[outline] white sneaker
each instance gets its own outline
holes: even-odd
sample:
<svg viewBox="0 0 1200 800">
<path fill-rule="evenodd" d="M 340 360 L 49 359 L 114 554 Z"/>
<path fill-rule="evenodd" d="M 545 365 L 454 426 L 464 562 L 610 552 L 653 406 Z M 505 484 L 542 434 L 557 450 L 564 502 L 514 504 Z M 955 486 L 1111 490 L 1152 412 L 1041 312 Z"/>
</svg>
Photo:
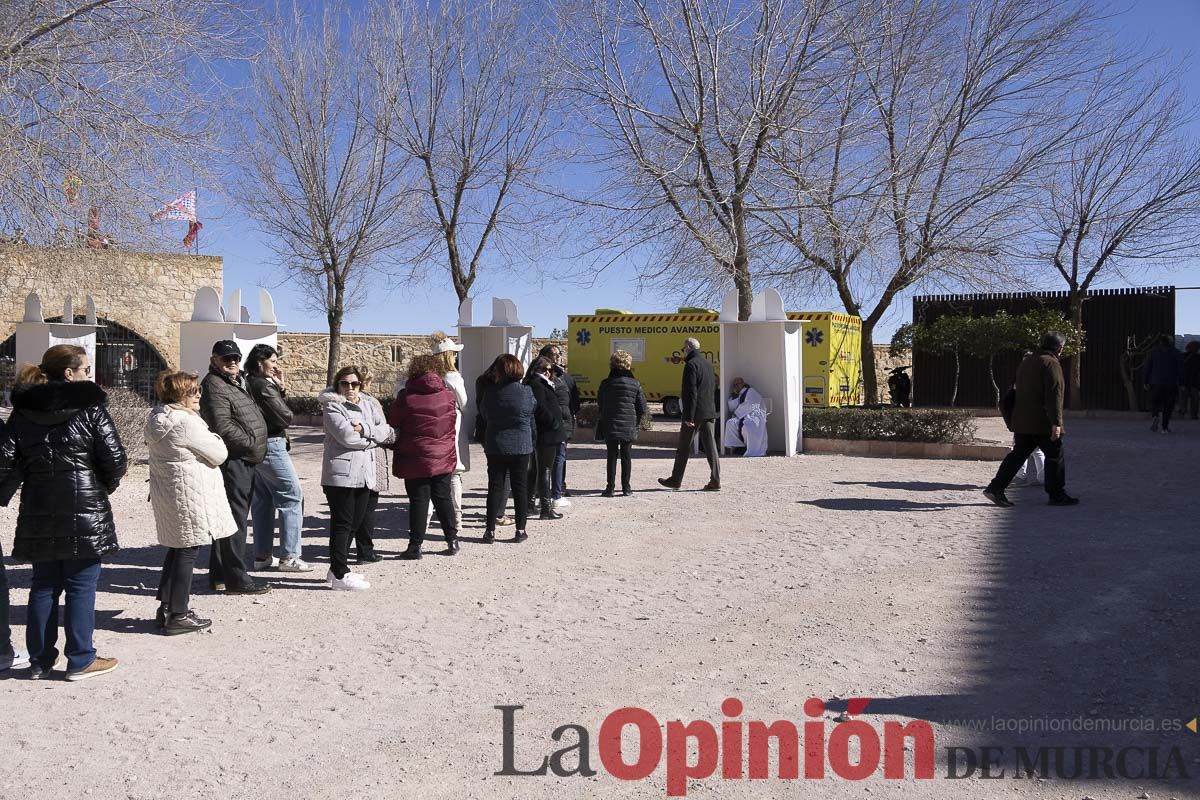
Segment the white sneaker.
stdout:
<svg viewBox="0 0 1200 800">
<path fill-rule="evenodd" d="M 564 511 L 570 509 L 572 506 L 571 501 L 565 498 L 560 498 L 552 501 L 552 508 L 556 511 Z"/>
<path fill-rule="evenodd" d="M 343 578 L 339 579 L 329 570 L 326 579 L 327 583 L 331 589 L 343 591 L 358 591 L 365 590 L 370 588 L 370 583 L 360 574 L 348 572 Z"/>
<path fill-rule="evenodd" d="M 5 653 L 0 651 L 0 671 L 17 668 L 24 668 L 29 666 L 30 662 L 28 654 L 22 651 L 11 648 Z"/>
<path fill-rule="evenodd" d="M 313 567 L 299 558 L 288 558 L 279 562 L 277 568 L 279 572 L 300 573 L 307 573 L 313 571 Z"/>
<path fill-rule="evenodd" d="M 266 571 L 278 569 L 280 563 L 279 559 L 273 556 L 271 556 L 266 559 L 255 559 L 254 564 L 253 571 Z"/>
</svg>

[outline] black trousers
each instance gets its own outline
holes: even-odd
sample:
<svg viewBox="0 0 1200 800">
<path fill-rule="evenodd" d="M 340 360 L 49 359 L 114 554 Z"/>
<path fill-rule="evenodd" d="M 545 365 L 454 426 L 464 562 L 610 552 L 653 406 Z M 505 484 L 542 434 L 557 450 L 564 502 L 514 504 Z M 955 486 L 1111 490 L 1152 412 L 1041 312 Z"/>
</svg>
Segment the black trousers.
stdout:
<svg viewBox="0 0 1200 800">
<path fill-rule="evenodd" d="M 341 580 L 350 570 L 348 564 L 350 543 L 355 534 L 363 525 L 372 492 L 365 487 L 350 488 L 346 487 L 323 486 L 330 512 L 330 540 L 329 545 L 330 569 L 334 576 Z"/>
<path fill-rule="evenodd" d="M 162 606 L 166 607 L 170 615 L 182 615 L 188 612 L 194 565 L 200 550 L 200 545 L 183 548 L 168 548 L 164 561 L 158 591 L 156 596 Z"/>
<path fill-rule="evenodd" d="M 631 472 L 632 468 L 631 451 L 631 442 L 608 439 L 606 443 L 607 453 L 606 476 L 606 488 L 610 490 L 614 488 L 617 459 L 620 458 L 621 468 L 621 483 L 623 489 L 629 489 L 631 485 Z"/>
<path fill-rule="evenodd" d="M 537 493 L 541 501 L 549 503 L 552 495 L 552 486 L 554 463 L 559 450 L 559 443 L 547 445 L 539 445 L 536 450 L 537 458 Z"/>
<path fill-rule="evenodd" d="M 454 526 L 456 517 L 453 506 L 451 483 L 451 473 L 425 478 L 405 479 L 405 487 L 409 502 L 409 550 L 419 549 L 425 538 L 429 517 L 429 506 L 432 502 L 445 538 L 448 543 L 454 540 L 459 533 Z"/>
<path fill-rule="evenodd" d="M 375 513 L 379 498 L 379 492 L 369 491 L 366 511 L 354 532 L 354 537 L 357 556 L 360 560 L 375 555 L 375 550 L 373 539 L 373 533 L 375 521 Z"/>
<path fill-rule="evenodd" d="M 1161 414 L 1161 425 L 1162 429 L 1168 429 L 1178 392 L 1178 386 L 1174 385 L 1155 384 L 1150 386 L 1150 396 L 1153 413 L 1157 415 Z"/>
<path fill-rule="evenodd" d="M 714 433 L 715 419 L 697 420 L 695 428 L 681 423 L 674 465 L 671 477 L 674 482 L 682 482 L 690 455 L 693 436 L 699 435 L 701 449 L 706 455 L 710 470 L 710 482 L 720 484 L 720 472 L 719 457 Z"/>
<path fill-rule="evenodd" d="M 1062 438 L 1052 441 L 1049 436 L 1015 433 L 1013 448 L 1002 462 L 988 489 L 996 491 L 1004 491 L 1033 451 L 1040 448 L 1045 456 L 1045 468 L 1044 487 L 1051 499 L 1065 495 L 1065 460 Z"/>
<path fill-rule="evenodd" d="M 247 527 L 255 467 L 240 459 L 231 458 L 220 467 L 227 497 L 237 528 L 234 535 L 217 540 L 210 546 L 209 583 L 223 583 L 230 588 L 243 588 L 253 583 L 245 569 L 244 557 L 247 539 Z"/>
<path fill-rule="evenodd" d="M 496 521 L 503 516 L 508 494 L 508 486 L 511 486 L 514 501 L 517 531 L 525 531 L 528 515 L 528 491 L 527 484 L 529 454 L 504 456 L 506 455 L 487 454 L 488 487 L 487 498 L 487 530 L 494 530 Z"/>
</svg>

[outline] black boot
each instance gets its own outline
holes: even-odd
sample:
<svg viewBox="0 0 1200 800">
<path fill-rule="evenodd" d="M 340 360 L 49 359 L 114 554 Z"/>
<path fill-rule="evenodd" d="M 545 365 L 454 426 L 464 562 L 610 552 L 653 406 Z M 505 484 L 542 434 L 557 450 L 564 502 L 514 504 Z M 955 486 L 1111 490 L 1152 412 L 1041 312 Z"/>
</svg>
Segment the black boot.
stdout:
<svg viewBox="0 0 1200 800">
<path fill-rule="evenodd" d="M 625 485 L 622 489 L 622 496 L 632 496 L 633 492 L 631 486 Z"/>
<path fill-rule="evenodd" d="M 447 548 L 443 554 L 452 556 L 458 554 L 461 548 L 457 536 L 447 538 Z"/>
<path fill-rule="evenodd" d="M 495 541 L 495 532 L 492 528 L 485 531 L 481 541 L 486 544 L 493 544 Z"/>
<path fill-rule="evenodd" d="M 555 520 L 563 518 L 563 514 L 553 510 L 551 503 L 548 499 L 542 499 L 540 502 L 540 511 L 539 520 Z"/>
<path fill-rule="evenodd" d="M 610 485 L 605 488 L 601 495 L 603 497 L 609 498 L 614 497 L 614 487 Z"/>
</svg>

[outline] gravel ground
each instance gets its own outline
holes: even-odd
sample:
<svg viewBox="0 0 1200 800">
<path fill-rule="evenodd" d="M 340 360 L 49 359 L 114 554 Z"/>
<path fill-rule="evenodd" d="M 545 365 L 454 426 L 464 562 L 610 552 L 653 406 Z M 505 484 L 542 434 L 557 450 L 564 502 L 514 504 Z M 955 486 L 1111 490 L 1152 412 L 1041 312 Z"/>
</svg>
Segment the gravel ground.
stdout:
<svg viewBox="0 0 1200 800">
<path fill-rule="evenodd" d="M 215 620 L 210 634 L 165 638 L 152 632 L 159 561 L 143 468 L 135 469 L 114 497 L 123 550 L 106 564 L 97 601 L 97 648 L 122 660 L 118 672 L 86 683 L 28 682 L 20 671 L 0 675 L 0 798 L 622 798 L 666 796 L 664 765 L 643 781 L 621 782 L 603 770 L 597 752 L 600 725 L 615 708 L 639 705 L 660 720 L 723 720 L 721 700 L 734 695 L 746 705 L 742 720 L 808 720 L 802 705 L 809 696 L 829 700 L 829 719 L 848 697 L 873 698 L 861 718 L 877 728 L 884 720 L 929 720 L 937 741 L 936 779 L 721 780 L 718 775 L 689 785 L 689 797 L 776 798 L 806 793 L 837 798 L 1156 798 L 1200 796 L 1193 781 L 1015 779 L 945 779 L 948 746 L 1108 746 L 1177 748 L 1189 775 L 1200 774 L 1200 736 L 1185 730 L 1130 731 L 1131 719 L 1176 726 L 1200 712 L 1195 650 L 1198 638 L 1196 453 L 1200 424 L 1182 420 L 1172 436 L 1151 435 L 1140 421 L 1079 421 L 1069 424 L 1069 489 L 1084 498 L 1078 509 L 1048 508 L 1039 489 L 1013 489 L 1016 509 L 993 508 L 979 495 L 995 463 L 864 459 L 835 456 L 724 460 L 721 494 L 697 492 L 706 476 L 694 460 L 683 493 L 659 491 L 653 480 L 670 470 L 667 450 L 637 450 L 634 498 L 602 499 L 603 447 L 574 445 L 568 483 L 581 494 L 564 521 L 531 524 L 528 543 L 478 544 L 484 481 L 482 452 L 466 481 L 467 527 L 461 556 L 441 558 L 434 538 L 420 564 L 391 559 L 405 546 L 405 503 L 393 493 L 381 505 L 379 547 L 389 559 L 364 568 L 374 587 L 367 593 L 334 593 L 324 588 L 326 512 L 319 485 L 320 432 L 300 430 L 294 453 L 307 493 L 304 557 L 319 566 L 311 576 L 268 575 L 276 590 L 261 599 L 197 594 L 193 608 Z M 502 716 L 496 705 L 516 705 L 516 766 L 527 770 L 577 735 L 551 740 L 555 727 L 575 722 L 589 731 L 592 777 L 502 777 Z M 9 565 L 18 641 L 23 629 L 29 568 Z M 1055 720 L 1091 720 L 1103 733 L 1047 732 Z M 16 509 L 0 510 L 0 537 L 8 553 Z M 1040 733 L 1007 730 L 1019 721 L 1042 720 Z"/>
</svg>

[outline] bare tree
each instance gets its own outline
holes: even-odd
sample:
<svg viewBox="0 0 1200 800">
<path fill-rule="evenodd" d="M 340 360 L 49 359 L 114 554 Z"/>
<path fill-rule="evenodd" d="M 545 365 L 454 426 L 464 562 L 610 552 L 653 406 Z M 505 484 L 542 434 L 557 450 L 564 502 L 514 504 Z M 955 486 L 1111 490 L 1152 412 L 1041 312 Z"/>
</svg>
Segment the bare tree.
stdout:
<svg viewBox="0 0 1200 800">
<path fill-rule="evenodd" d="M 330 336 L 327 369 L 329 381 L 339 365 L 341 328 L 345 317 L 363 297 L 364 279 L 373 271 L 385 268 L 387 252 L 399 244 L 399 221 L 406 207 L 398 161 L 392 147 L 392 122 L 364 59 L 357 55 L 361 27 L 352 27 L 355 19 L 342 5 L 330 4 L 315 19 L 304 18 L 297 8 L 269 24 L 262 55 L 254 68 L 251 104 L 245 111 L 246 160 L 239 189 L 241 202 L 269 240 L 284 270 L 298 281 L 326 316 Z"/>
<path fill-rule="evenodd" d="M 22 226 L 32 241 L 46 242 L 56 230 L 59 244 L 68 240 L 61 231 L 81 228 L 90 207 L 102 212 L 104 226 L 124 240 L 152 238 L 148 214 L 179 189 L 192 186 L 192 175 L 203 176 L 216 146 L 215 120 L 207 113 L 220 85 L 212 64 L 244 53 L 244 16 L 237 3 L 215 0 L 37 0 L 0 2 L 0 161 L 0 230 Z"/>
<path fill-rule="evenodd" d="M 876 401 L 873 331 L 903 291 L 923 282 L 967 286 L 1012 279 L 1012 268 L 1001 260 L 1016 230 L 1036 170 L 1045 166 L 1072 131 L 1061 123 L 1061 101 L 1089 68 L 1080 54 L 1093 12 L 1080 0 L 867 0 L 857 13 L 844 13 L 839 31 L 853 57 L 830 96 L 841 102 L 840 124 L 831 126 L 832 141 L 816 147 L 818 153 L 834 154 L 813 162 L 825 172 L 798 182 L 797 221 L 784 237 L 797 249 L 799 274 L 813 269 L 827 276 L 847 312 L 863 317 L 862 360 L 867 401 Z M 857 118 L 859 97 L 864 96 L 871 115 Z M 838 169 L 850 164 L 849 178 Z"/>
<path fill-rule="evenodd" d="M 420 0 L 402 0 L 374 6 L 369 56 L 382 92 L 393 145 L 416 163 L 413 184 L 419 204 L 411 226 L 410 262 L 418 275 L 435 262 L 444 264 L 460 302 L 469 295 L 482 267 L 490 261 L 531 260 L 565 216 L 562 205 L 540 191 L 539 182 L 557 161 L 552 139 L 557 134 L 551 90 L 540 55 L 541 28 L 516 0 L 445 0 L 436 4 Z"/>
<path fill-rule="evenodd" d="M 1173 75 L 1160 71 L 1158 60 L 1121 57 L 1096 73 L 1091 96 L 1097 100 L 1078 112 L 1078 132 L 1061 158 L 1046 170 L 1045 187 L 1034 206 L 1041 260 L 1050 264 L 1067 286 L 1069 319 L 1081 327 L 1084 302 L 1093 283 L 1107 277 L 1128 278 L 1133 271 L 1157 263 L 1196 255 L 1200 248 L 1200 156 L 1195 139 L 1185 135 L 1196 114 L 1186 103 Z M 1081 409 L 1080 358 L 1071 358 L 1068 373 L 1068 390 L 1070 406 Z"/>
<path fill-rule="evenodd" d="M 592 203 L 627 214 L 634 239 L 659 245 L 659 258 L 641 277 L 669 286 L 677 293 L 700 292 L 711 297 L 731 285 L 738 291 L 740 318 L 748 319 L 753 295 L 752 251 L 762 235 L 753 212 L 756 199 L 773 193 L 760 188 L 771 180 L 764 155 L 770 141 L 788 126 L 803 98 L 807 73 L 837 46 L 823 26 L 834 0 L 759 0 L 742 4 L 715 0 L 585 0 L 562 14 L 565 31 L 563 78 L 597 135 L 596 159 L 610 177 L 607 187 Z"/>
</svg>

